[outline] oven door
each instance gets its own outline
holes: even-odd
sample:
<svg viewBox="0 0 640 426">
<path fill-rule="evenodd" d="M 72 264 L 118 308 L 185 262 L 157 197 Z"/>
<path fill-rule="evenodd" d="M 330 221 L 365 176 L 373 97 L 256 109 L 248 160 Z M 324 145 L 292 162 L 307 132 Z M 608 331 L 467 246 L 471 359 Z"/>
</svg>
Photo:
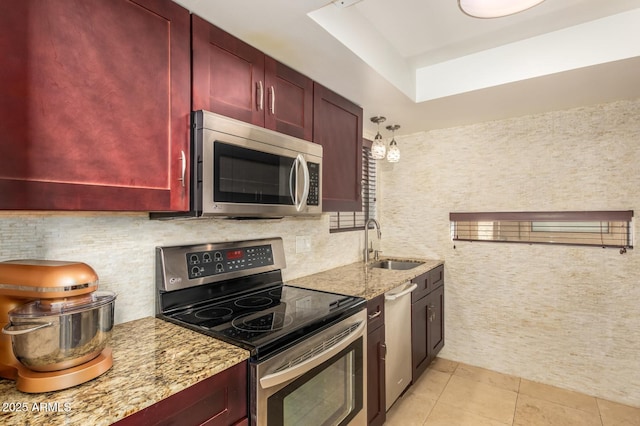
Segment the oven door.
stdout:
<svg viewBox="0 0 640 426">
<path fill-rule="evenodd" d="M 251 364 L 251 412 L 252 424 L 261 426 L 272 425 L 294 426 L 303 425 L 315 426 L 326 425 L 366 425 L 366 357 L 364 351 L 366 347 L 366 312 L 364 310 L 297 345 L 262 362 Z"/>
</svg>

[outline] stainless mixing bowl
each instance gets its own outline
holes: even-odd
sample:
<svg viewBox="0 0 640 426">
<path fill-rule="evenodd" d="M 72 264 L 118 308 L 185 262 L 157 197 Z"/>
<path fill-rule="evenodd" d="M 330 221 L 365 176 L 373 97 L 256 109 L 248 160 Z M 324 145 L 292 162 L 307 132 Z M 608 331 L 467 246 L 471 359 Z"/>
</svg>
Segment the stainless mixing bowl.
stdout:
<svg viewBox="0 0 640 426">
<path fill-rule="evenodd" d="M 9 312 L 10 323 L 3 328 L 2 332 L 11 336 L 14 355 L 23 365 L 35 371 L 55 371 L 70 368 L 89 361 L 98 356 L 110 340 L 114 319 L 114 307 L 116 294 L 109 291 L 95 291 L 86 303 L 78 304 L 58 303 L 50 304 L 34 301 L 18 307 Z"/>
</svg>

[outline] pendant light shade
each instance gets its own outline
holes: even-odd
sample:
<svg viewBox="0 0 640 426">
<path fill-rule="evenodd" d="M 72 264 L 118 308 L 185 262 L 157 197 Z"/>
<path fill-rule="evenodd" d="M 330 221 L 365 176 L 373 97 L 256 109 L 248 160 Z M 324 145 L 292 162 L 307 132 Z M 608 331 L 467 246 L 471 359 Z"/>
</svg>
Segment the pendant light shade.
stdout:
<svg viewBox="0 0 640 426">
<path fill-rule="evenodd" d="M 469 16 L 480 18 L 493 18 L 506 16 L 520 12 L 535 6 L 543 2 L 545 0 L 458 0 L 459 6 L 462 11 Z"/>
<path fill-rule="evenodd" d="M 378 125 L 378 131 L 376 135 L 372 144 L 371 150 L 371 154 L 372 158 L 377 160 L 385 158 L 386 152 L 386 147 L 384 143 L 381 135 L 379 131 L 379 127 L 380 123 L 385 121 L 387 118 L 380 116 L 371 117 L 371 121 Z"/>
<path fill-rule="evenodd" d="M 386 158 L 388 162 L 394 163 L 399 161 L 400 157 L 400 151 L 397 144 L 396 140 L 394 135 L 389 145 L 389 149 L 388 149 Z M 394 125 L 390 126 L 386 126 L 387 130 L 394 132 L 401 127 L 398 125 Z"/>
</svg>

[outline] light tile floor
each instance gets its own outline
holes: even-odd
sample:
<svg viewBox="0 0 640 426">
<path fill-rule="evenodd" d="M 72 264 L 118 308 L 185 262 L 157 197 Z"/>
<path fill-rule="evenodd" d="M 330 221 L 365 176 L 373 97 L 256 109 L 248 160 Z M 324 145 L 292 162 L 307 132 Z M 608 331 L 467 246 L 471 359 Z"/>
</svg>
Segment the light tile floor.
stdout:
<svg viewBox="0 0 640 426">
<path fill-rule="evenodd" d="M 541 426 L 640 426 L 640 409 L 589 396 L 579 393 L 464 364 L 437 358 L 419 379 L 395 403 L 388 412 L 385 425 L 393 426 Z"/>
</svg>

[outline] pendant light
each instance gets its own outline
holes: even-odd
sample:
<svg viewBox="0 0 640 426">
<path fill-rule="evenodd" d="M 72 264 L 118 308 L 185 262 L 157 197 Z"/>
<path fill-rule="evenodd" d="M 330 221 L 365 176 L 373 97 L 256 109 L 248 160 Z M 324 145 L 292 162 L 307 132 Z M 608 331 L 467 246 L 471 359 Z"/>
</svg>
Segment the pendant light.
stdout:
<svg viewBox="0 0 640 426">
<path fill-rule="evenodd" d="M 387 119 L 382 116 L 376 116 L 369 119 L 378 125 L 378 130 L 371 147 L 371 154 L 372 158 L 377 160 L 385 158 L 386 152 L 386 147 L 384 143 L 381 135 L 379 131 L 379 125 Z"/>
<path fill-rule="evenodd" d="M 392 131 L 393 136 L 391 141 L 389 147 L 386 158 L 388 162 L 394 163 L 399 161 L 400 157 L 400 151 L 395 140 L 394 134 L 396 130 L 400 128 L 400 125 L 391 125 L 386 127 L 387 130 Z"/>
<path fill-rule="evenodd" d="M 458 0 L 459 8 L 466 14 L 472 17 L 481 18 L 494 18 L 506 16 L 526 10 L 543 2 L 545 0 Z"/>
</svg>

